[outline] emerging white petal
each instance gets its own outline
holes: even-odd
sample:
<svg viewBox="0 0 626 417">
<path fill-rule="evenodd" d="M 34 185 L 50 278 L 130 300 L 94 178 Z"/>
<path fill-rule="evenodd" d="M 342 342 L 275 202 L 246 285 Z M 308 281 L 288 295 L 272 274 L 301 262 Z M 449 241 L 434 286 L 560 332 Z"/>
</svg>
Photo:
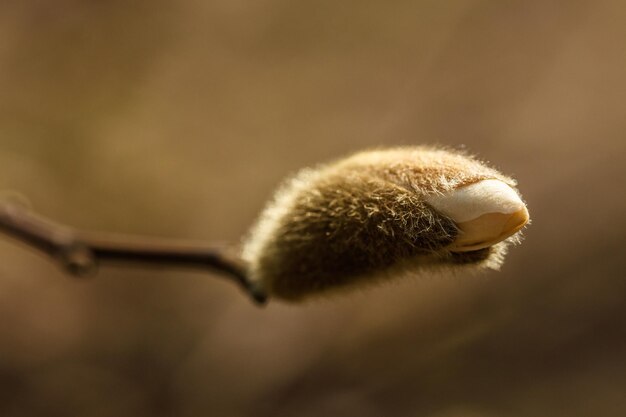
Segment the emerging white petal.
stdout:
<svg viewBox="0 0 626 417">
<path fill-rule="evenodd" d="M 433 195 L 426 200 L 433 208 L 451 218 L 457 225 L 461 232 L 455 241 L 450 247 L 450 250 L 459 252 L 476 250 L 488 247 L 505 239 L 520 230 L 529 221 L 529 215 L 525 205 L 515 190 L 500 180 L 488 179 L 458 188 L 442 195 Z"/>
</svg>

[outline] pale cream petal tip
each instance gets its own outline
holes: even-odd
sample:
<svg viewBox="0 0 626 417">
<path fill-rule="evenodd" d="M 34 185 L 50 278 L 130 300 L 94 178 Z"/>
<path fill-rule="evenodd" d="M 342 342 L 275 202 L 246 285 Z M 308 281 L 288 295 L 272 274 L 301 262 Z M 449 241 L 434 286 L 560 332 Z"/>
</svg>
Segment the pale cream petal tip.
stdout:
<svg viewBox="0 0 626 417">
<path fill-rule="evenodd" d="M 460 233 L 456 240 L 450 245 L 449 249 L 458 252 L 477 250 L 491 246 L 509 237 L 521 229 L 529 221 L 529 216 L 526 206 L 515 190 L 501 180 L 489 179 L 458 188 L 442 195 L 429 196 L 426 200 L 433 208 L 452 219 L 460 229 Z"/>
</svg>

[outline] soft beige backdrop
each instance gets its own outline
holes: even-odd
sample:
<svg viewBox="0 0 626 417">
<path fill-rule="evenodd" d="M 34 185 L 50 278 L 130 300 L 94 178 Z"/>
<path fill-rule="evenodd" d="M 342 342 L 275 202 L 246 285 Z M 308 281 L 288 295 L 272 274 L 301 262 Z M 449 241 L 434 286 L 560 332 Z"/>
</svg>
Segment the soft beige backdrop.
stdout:
<svg viewBox="0 0 626 417">
<path fill-rule="evenodd" d="M 473 0 L 372 2 L 350 1 L 148 1 L 0 1 L 0 193 L 18 189 L 39 212 L 81 228 L 237 242 L 281 179 L 299 168 L 371 146 L 434 143 L 467 148 L 518 179 L 534 220 L 523 245 L 513 249 L 501 273 L 438 279 L 426 277 L 300 307 L 275 303 L 257 309 L 230 283 L 208 274 L 110 267 L 90 281 L 72 281 L 46 259 L 9 239 L 0 239 L 0 416 L 426 416 L 430 417 L 553 416 L 617 416 L 626 408 L 626 293 L 624 163 L 626 152 L 626 7 L 623 1 L 483 1 Z"/>
</svg>

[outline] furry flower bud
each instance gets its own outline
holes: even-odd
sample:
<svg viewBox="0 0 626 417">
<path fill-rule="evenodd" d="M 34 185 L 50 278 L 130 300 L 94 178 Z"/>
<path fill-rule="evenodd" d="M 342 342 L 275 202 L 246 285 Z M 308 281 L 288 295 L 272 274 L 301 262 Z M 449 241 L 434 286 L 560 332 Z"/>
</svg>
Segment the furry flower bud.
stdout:
<svg viewBox="0 0 626 417">
<path fill-rule="evenodd" d="M 271 296 L 296 301 L 336 289 L 349 288 L 427 269 L 454 268 L 499 268 L 504 258 L 508 244 L 513 242 L 518 231 L 529 220 L 526 208 L 515 189 L 515 181 L 469 156 L 458 152 L 428 147 L 404 147 L 361 152 L 333 163 L 300 171 L 281 186 L 244 242 L 243 255 L 251 279 Z"/>
</svg>

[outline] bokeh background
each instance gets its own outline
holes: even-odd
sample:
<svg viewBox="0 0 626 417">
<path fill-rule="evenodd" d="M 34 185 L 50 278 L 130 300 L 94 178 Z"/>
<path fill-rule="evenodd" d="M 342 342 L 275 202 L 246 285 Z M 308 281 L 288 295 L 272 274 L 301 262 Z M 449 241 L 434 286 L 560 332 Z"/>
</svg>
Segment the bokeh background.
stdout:
<svg viewBox="0 0 626 417">
<path fill-rule="evenodd" d="M 301 167 L 374 146 L 435 143 L 468 149 L 518 179 L 533 219 L 523 245 L 513 248 L 501 273 L 444 278 L 420 277 L 356 294 L 298 306 L 272 302 L 265 308 L 254 307 L 232 283 L 208 273 L 108 266 L 91 280 L 72 280 L 47 259 L 9 238 L 0 238 L 0 416 L 416 416 L 439 417 L 546 416 L 618 416 L 626 409 L 626 293 L 624 163 L 626 152 L 626 6 L 623 1 L 470 0 L 373 2 L 349 1 L 152 1 L 8 0 L 0 2 L 0 191 L 7 197 L 12 189 L 27 196 L 38 212 L 80 228 L 238 243 L 280 180 Z"/>
</svg>

